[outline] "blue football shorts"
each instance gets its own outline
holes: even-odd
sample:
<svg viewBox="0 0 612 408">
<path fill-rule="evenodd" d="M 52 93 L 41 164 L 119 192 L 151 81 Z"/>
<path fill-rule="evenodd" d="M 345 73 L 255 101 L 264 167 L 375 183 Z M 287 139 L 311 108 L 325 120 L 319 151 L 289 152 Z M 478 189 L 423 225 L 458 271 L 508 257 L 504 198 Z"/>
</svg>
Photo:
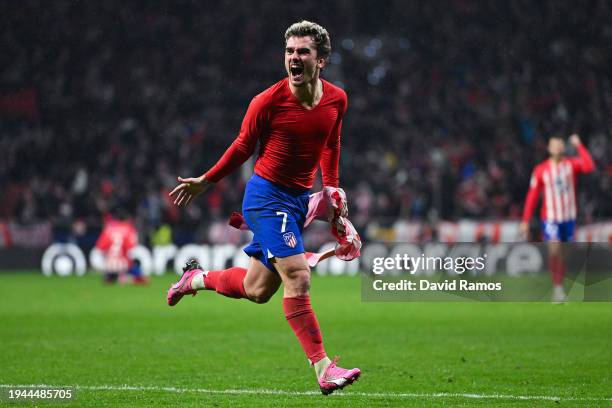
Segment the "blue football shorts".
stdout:
<svg viewBox="0 0 612 408">
<path fill-rule="evenodd" d="M 574 237 L 576 221 L 572 220 L 564 222 L 550 222 L 542 220 L 541 225 L 544 241 L 549 242 L 549 241 L 558 242 L 574 242 Z"/>
<path fill-rule="evenodd" d="M 305 252 L 302 239 L 302 232 L 308 209 L 309 195 L 309 189 L 292 189 L 271 182 L 257 175 L 253 175 L 246 186 L 242 207 L 244 219 L 254 235 L 252 241 L 244 250 L 247 255 L 258 258 L 269 270 L 277 272 L 271 260 L 275 257 L 281 258 Z"/>
</svg>

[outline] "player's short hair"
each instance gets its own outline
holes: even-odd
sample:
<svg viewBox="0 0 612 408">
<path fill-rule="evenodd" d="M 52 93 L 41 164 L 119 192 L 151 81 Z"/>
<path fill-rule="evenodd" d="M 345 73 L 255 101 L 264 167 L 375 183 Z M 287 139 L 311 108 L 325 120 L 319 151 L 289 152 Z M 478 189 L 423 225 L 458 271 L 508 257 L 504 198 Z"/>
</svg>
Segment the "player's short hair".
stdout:
<svg viewBox="0 0 612 408">
<path fill-rule="evenodd" d="M 285 31 L 285 43 L 291 37 L 301 37 L 310 36 L 316 44 L 317 52 L 317 57 L 320 58 L 327 59 L 331 52 L 331 46 L 330 37 L 326 29 L 320 25 L 306 20 L 301 21 L 293 24 Z"/>
</svg>

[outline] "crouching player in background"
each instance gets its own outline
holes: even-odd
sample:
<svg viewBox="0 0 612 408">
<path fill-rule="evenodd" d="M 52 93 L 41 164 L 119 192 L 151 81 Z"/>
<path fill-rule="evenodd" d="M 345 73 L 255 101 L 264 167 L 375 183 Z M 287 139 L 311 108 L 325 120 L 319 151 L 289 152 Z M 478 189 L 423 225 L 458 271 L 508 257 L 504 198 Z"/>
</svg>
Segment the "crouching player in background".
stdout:
<svg viewBox="0 0 612 408">
<path fill-rule="evenodd" d="M 138 234 L 135 227 L 127 215 L 123 210 L 116 210 L 113 215 L 109 215 L 105 217 L 103 230 L 96 244 L 96 248 L 101 251 L 104 257 L 104 281 L 107 283 L 129 283 L 144 284 L 148 283 L 147 279 L 142 275 L 139 262 L 131 260 L 129 252 L 138 245 Z"/>
<path fill-rule="evenodd" d="M 576 185 L 578 175 L 592 172 L 595 167 L 592 158 L 587 149 L 583 145 L 578 135 L 573 134 L 568 141 L 576 148 L 579 157 L 565 157 L 565 141 L 559 137 L 550 137 L 548 145 L 550 158 L 536 166 L 533 171 L 525 204 L 521 226 L 521 231 L 524 236 L 528 237 L 529 223 L 539 199 L 540 193 L 544 192 L 541 210 L 541 225 L 544 241 L 548 242 L 548 263 L 553 285 L 552 302 L 561 303 L 567 299 L 563 286 L 565 270 L 564 256 L 561 242 L 573 242 L 577 215 Z"/>
</svg>

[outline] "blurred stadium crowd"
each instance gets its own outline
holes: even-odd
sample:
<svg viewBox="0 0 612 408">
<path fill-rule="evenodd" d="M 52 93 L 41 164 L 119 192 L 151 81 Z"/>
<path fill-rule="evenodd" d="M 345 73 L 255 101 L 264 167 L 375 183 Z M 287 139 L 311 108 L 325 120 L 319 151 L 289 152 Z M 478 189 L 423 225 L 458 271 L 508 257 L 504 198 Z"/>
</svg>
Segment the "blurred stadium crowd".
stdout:
<svg viewBox="0 0 612 408">
<path fill-rule="evenodd" d="M 58 235 L 99 228 L 102 214 L 115 205 L 131 210 L 143 232 L 168 223 L 183 240 L 206 240 L 206 226 L 241 208 L 242 188 L 251 168 L 247 166 L 218 185 L 216 189 L 186 210 L 177 210 L 166 197 L 179 175 L 199 175 L 210 167 L 235 137 L 250 98 L 283 77 L 283 33 L 288 24 L 303 18 L 315 20 L 330 30 L 333 52 L 323 77 L 343 87 L 349 95 L 349 110 L 344 122 L 341 161 L 341 184 L 347 191 L 354 223 L 362 229 L 369 220 L 421 219 L 430 221 L 468 217 L 483 219 L 518 218 L 533 165 L 546 157 L 546 136 L 579 131 L 598 165 L 597 173 L 582 180 L 580 203 L 582 223 L 612 216 L 612 84 L 611 79 L 612 3 L 605 1 L 542 1 L 480 2 L 328 1 L 291 3 L 236 1 L 207 2 L 187 1 L 145 4 L 113 0 L 98 2 L 28 0 L 4 4 L 0 40 L 4 60 L 0 68 L 0 218 L 24 224 L 51 220 Z"/>
</svg>

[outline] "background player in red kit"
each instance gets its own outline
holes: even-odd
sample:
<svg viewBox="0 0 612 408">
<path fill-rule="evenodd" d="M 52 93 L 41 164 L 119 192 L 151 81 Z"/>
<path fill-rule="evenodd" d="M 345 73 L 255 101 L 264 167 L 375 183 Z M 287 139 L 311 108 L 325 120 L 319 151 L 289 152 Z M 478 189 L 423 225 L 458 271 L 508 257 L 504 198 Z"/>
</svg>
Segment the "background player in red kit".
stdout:
<svg viewBox="0 0 612 408">
<path fill-rule="evenodd" d="M 105 282 L 113 283 L 119 280 L 124 283 L 128 272 L 133 265 L 133 261 L 129 258 L 129 251 L 138 245 L 138 234 L 136 229 L 125 213 L 120 212 L 105 217 L 103 230 L 96 244 L 96 248 L 100 250 L 104 256 L 104 266 Z M 136 283 L 146 283 L 139 274 L 133 278 Z"/>
<path fill-rule="evenodd" d="M 331 51 L 329 36 L 323 26 L 303 20 L 289 27 L 285 34 L 285 66 L 288 76 L 253 98 L 242 123 L 240 134 L 217 163 L 202 176 L 195 178 L 178 178 L 180 183 L 170 194 L 175 197 L 175 205 L 186 205 L 196 196 L 243 164 L 253 153 L 258 141 L 260 145 L 253 176 L 247 184 L 243 201 L 243 215 L 254 235 L 252 243 L 244 250 L 252 258 L 248 270 L 236 267 L 221 271 L 202 271 L 195 261 L 188 264 L 182 277 L 168 292 L 168 304 L 174 306 L 185 294 L 194 294 L 200 289 L 214 290 L 228 297 L 245 298 L 257 303 L 267 302 L 283 282 L 283 307 L 285 315 L 315 371 L 322 393 L 328 394 L 355 381 L 360 375 L 360 369 L 342 369 L 328 358 L 323 346 L 321 331 L 310 302 L 310 270 L 305 256 L 301 235 L 308 207 L 309 191 L 313 184 L 317 169 L 320 165 L 324 186 L 339 187 L 338 169 L 342 120 L 347 108 L 347 99 L 345 91 L 318 77 Z"/>
<path fill-rule="evenodd" d="M 576 187 L 578 174 L 592 172 L 595 168 L 593 160 L 587 149 L 583 145 L 578 135 L 574 134 L 570 136 L 570 143 L 577 149 L 579 157 L 565 157 L 565 143 L 563 139 L 558 137 L 550 137 L 548 147 L 550 158 L 536 166 L 532 175 L 524 209 L 521 227 L 522 233 L 527 236 L 529 227 L 529 223 L 539 199 L 540 193 L 544 191 L 541 209 L 541 226 L 544 239 L 548 244 L 549 267 L 553 284 L 553 302 L 563 302 L 566 297 L 563 287 L 565 268 L 561 243 L 573 241 L 577 214 Z"/>
</svg>

